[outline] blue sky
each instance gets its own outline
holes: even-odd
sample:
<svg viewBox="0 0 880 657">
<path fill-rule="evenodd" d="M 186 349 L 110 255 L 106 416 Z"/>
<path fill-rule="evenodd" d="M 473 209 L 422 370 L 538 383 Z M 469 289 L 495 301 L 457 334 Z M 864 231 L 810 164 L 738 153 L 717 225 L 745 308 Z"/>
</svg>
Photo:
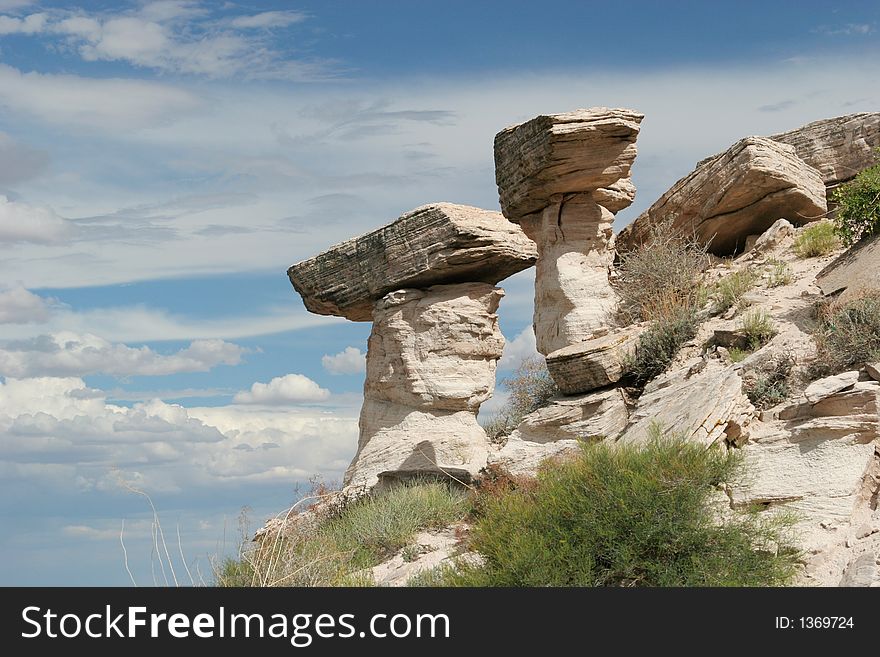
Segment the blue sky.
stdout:
<svg viewBox="0 0 880 657">
<path fill-rule="evenodd" d="M 208 576 L 211 556 L 235 550 L 240 507 L 249 506 L 254 526 L 295 499 L 311 474 L 337 481 L 355 450 L 368 325 L 307 314 L 285 276 L 287 266 L 425 203 L 444 200 L 497 209 L 491 141 L 499 129 L 534 115 L 597 105 L 632 107 L 645 113 L 634 174 L 637 202 L 618 216 L 619 229 L 702 158 L 749 134 L 772 134 L 822 117 L 879 109 L 880 7 L 876 2 L 655 2 L 484 2 L 36 2 L 0 0 L 0 417 L 0 508 L 4 529 L 0 584 L 126 584 L 119 535 L 123 520 L 130 567 L 139 585 L 165 581 L 153 555 L 150 507 L 128 488 L 146 490 L 156 503 L 181 576 L 184 562 Z M 524 272 L 506 281 L 499 321 L 509 343 L 500 375 L 531 352 L 532 273 Z M 487 407 L 503 403 L 503 389 Z"/>
</svg>

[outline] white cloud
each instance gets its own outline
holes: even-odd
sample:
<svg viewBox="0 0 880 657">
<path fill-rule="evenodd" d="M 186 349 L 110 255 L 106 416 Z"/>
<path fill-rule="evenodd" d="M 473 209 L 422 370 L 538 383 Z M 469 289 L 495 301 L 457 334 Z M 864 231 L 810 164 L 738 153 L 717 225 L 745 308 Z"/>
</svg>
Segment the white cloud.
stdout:
<svg viewBox="0 0 880 657">
<path fill-rule="evenodd" d="M 0 185 L 15 184 L 33 178 L 46 170 L 49 161 L 48 152 L 31 148 L 18 142 L 4 132 L 0 132 Z"/>
<path fill-rule="evenodd" d="M 237 366 L 246 350 L 240 346 L 220 340 L 196 340 L 187 347 L 169 355 L 160 354 L 145 346 L 136 348 L 121 344 L 115 344 L 91 334 L 79 335 L 70 331 L 0 344 L 0 375 L 18 378 L 49 376 L 79 376 L 98 373 L 119 376 L 157 376 L 188 372 L 205 372 L 221 364 Z"/>
<path fill-rule="evenodd" d="M 309 18 L 305 13 L 294 11 L 268 11 L 247 16 L 238 16 L 230 21 L 230 26 L 244 29 L 257 28 L 263 29 L 265 28 L 282 27 L 301 22 Z"/>
<path fill-rule="evenodd" d="M 322 388 L 314 381 L 303 375 L 295 373 L 273 378 L 269 383 L 255 382 L 249 391 L 242 391 L 236 394 L 233 399 L 233 403 L 244 404 L 279 405 L 323 401 L 329 399 L 330 393 L 327 389 Z"/>
<path fill-rule="evenodd" d="M 359 374 L 365 372 L 366 366 L 365 358 L 366 354 L 362 352 L 357 347 L 348 346 L 341 352 L 334 355 L 330 355 L 326 354 L 322 356 L 322 365 L 329 373 L 338 375 L 345 374 Z"/>
<path fill-rule="evenodd" d="M 0 324 L 23 324 L 48 321 L 50 305 L 46 299 L 32 293 L 19 284 L 5 289 L 0 286 Z"/>
<path fill-rule="evenodd" d="M 198 108 L 202 101 L 196 95 L 179 87 L 143 80 L 111 78 L 87 78 L 71 75 L 43 74 L 34 72 L 24 73 L 8 65 L 0 64 L 0 104 L 28 119 L 37 118 L 54 123 L 69 124 L 104 130 L 113 129 L 122 130 L 155 126 L 176 120 Z"/>
<path fill-rule="evenodd" d="M 30 35 L 38 33 L 44 29 L 47 19 L 47 15 L 43 13 L 35 13 L 22 18 L 18 18 L 7 16 L 0 16 L 0 35 L 17 34 L 26 34 Z"/>
<path fill-rule="evenodd" d="M 40 207 L 9 200 L 6 196 L 0 195 L 0 242 L 23 242 L 47 244 L 56 244 L 71 236 L 73 232 L 72 226 L 65 220 L 57 215 L 52 209 L 45 207 Z"/>
<path fill-rule="evenodd" d="M 513 369 L 520 365 L 523 361 L 538 355 L 536 348 L 536 338 L 534 332 L 533 327 L 529 326 L 518 334 L 512 341 L 506 341 L 504 347 L 502 358 L 498 361 L 498 368 L 503 370 L 508 369 Z"/>
</svg>

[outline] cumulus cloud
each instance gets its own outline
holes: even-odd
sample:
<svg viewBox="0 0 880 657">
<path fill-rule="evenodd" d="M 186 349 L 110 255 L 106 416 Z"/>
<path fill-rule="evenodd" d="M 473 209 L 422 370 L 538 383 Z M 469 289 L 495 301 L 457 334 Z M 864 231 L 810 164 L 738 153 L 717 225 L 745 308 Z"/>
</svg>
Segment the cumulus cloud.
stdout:
<svg viewBox="0 0 880 657">
<path fill-rule="evenodd" d="M 43 244 L 56 244 L 71 236 L 74 232 L 71 224 L 59 216 L 50 208 L 35 206 L 9 200 L 6 196 L 0 195 L 0 242 L 25 242 Z"/>
<path fill-rule="evenodd" d="M 536 340 L 533 327 L 529 326 L 518 334 L 512 341 L 506 341 L 504 348 L 502 357 L 498 363 L 498 369 L 514 369 L 523 361 L 538 355 L 536 348 Z"/>
<path fill-rule="evenodd" d="M 334 355 L 326 354 L 322 356 L 322 365 L 329 373 L 338 375 L 345 374 L 359 374 L 365 372 L 366 366 L 365 358 L 366 354 L 362 352 L 357 347 L 348 346 L 341 352 Z"/>
<path fill-rule="evenodd" d="M 119 376 L 157 376 L 188 372 L 205 372 L 221 364 L 237 366 L 246 350 L 240 346 L 217 339 L 193 341 L 189 346 L 169 355 L 160 354 L 145 346 L 136 348 L 108 341 L 95 335 L 61 332 L 17 341 L 10 341 L 0 345 L 0 375 L 19 378 L 45 376 L 79 376 L 98 373 Z"/>
<path fill-rule="evenodd" d="M 44 322 L 49 318 L 50 304 L 46 299 L 32 293 L 19 284 L 5 289 L 0 286 L 0 324 L 23 324 L 39 322 Z"/>
<path fill-rule="evenodd" d="M 329 398 L 330 392 L 326 389 L 322 388 L 315 382 L 304 375 L 292 373 L 281 377 L 275 377 L 269 383 L 255 382 L 249 391 L 241 391 L 234 396 L 233 403 L 244 404 L 279 405 L 323 401 Z"/>
<path fill-rule="evenodd" d="M 17 34 L 35 34 L 44 30 L 48 16 L 44 13 L 34 13 L 23 18 L 19 18 L 7 16 L 0 16 L 0 35 Z"/>
</svg>

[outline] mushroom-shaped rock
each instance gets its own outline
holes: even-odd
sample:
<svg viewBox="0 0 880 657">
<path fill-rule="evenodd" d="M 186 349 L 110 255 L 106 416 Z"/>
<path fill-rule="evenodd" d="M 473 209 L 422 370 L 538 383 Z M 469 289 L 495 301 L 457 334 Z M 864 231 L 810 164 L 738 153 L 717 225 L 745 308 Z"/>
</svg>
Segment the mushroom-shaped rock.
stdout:
<svg viewBox="0 0 880 657">
<path fill-rule="evenodd" d="M 302 297 L 307 309 L 317 314 L 342 316 L 353 321 L 371 321 L 374 303 L 389 292 L 404 288 L 420 288 L 438 284 L 473 282 L 495 283 L 533 265 L 537 256 L 535 246 L 518 227 L 505 220 L 500 213 L 463 205 L 439 203 L 424 206 L 406 213 L 392 223 L 362 236 L 345 241 L 314 257 L 294 265 L 287 270 L 290 281 Z"/>
<path fill-rule="evenodd" d="M 673 229 L 684 234 L 693 235 L 716 255 L 728 255 L 743 249 L 747 236 L 762 233 L 781 217 L 800 226 L 823 217 L 827 209 L 823 179 L 816 170 L 796 155 L 795 147 L 762 137 L 748 137 L 739 141 L 723 153 L 703 160 L 692 173 L 680 180 L 617 236 L 618 249 L 629 250 L 644 242 L 649 235 L 651 226 L 663 221 L 671 221 Z"/>
<path fill-rule="evenodd" d="M 522 217 L 542 210 L 551 203 L 550 197 L 555 194 L 591 191 L 603 188 L 603 196 L 615 195 L 617 208 L 627 207 L 620 204 L 628 197 L 631 203 L 635 188 L 612 187 L 618 180 L 629 178 L 631 168 L 636 156 L 636 142 L 643 114 L 631 110 L 597 107 L 558 114 L 542 115 L 521 124 L 506 128 L 496 135 L 494 145 L 497 184 L 503 213 L 511 221 L 518 222 Z"/>
<path fill-rule="evenodd" d="M 791 131 L 770 136 L 775 141 L 792 145 L 800 158 L 819 172 L 826 186 L 831 187 L 854 178 L 859 172 L 877 162 L 876 150 L 880 145 L 880 112 L 853 114 L 816 121 Z"/>
</svg>

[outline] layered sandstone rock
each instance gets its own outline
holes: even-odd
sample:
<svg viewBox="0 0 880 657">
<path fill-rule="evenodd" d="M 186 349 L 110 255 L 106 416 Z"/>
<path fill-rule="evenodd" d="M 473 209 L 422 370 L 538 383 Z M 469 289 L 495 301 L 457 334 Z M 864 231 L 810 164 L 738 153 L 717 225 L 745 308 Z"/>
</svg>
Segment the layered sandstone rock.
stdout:
<svg viewBox="0 0 880 657">
<path fill-rule="evenodd" d="M 591 108 L 568 113 L 542 116 L 501 131 L 495 138 L 496 179 L 502 210 L 507 218 L 521 225 L 526 234 L 536 242 L 538 250 L 536 269 L 534 326 L 538 351 L 545 355 L 589 338 L 593 331 L 606 326 L 618 300 L 608 280 L 608 270 L 614 260 L 613 213 L 628 206 L 634 198 L 635 189 L 629 178 L 636 151 L 635 143 L 643 115 L 628 109 Z"/>
<path fill-rule="evenodd" d="M 380 473 L 400 471 L 406 473 L 455 471 L 462 470 L 474 475 L 486 464 L 489 448 L 488 440 L 476 417 L 480 404 L 491 396 L 494 389 L 496 361 L 501 357 L 504 341 L 498 326 L 496 311 L 504 291 L 486 283 L 466 283 L 395 291 L 375 303 L 372 334 L 369 338 L 364 400 L 359 422 L 360 433 L 358 451 L 345 476 L 345 484 L 370 487 L 378 483 Z"/>
<path fill-rule="evenodd" d="M 643 327 L 636 325 L 612 331 L 555 351 L 549 354 L 546 359 L 547 369 L 562 394 L 569 395 L 584 393 L 616 383 L 624 375 L 624 364 L 626 357 L 634 351 Z"/>
<path fill-rule="evenodd" d="M 618 235 L 618 246 L 625 250 L 632 249 L 646 240 L 653 225 L 662 221 L 671 221 L 674 229 L 683 234 L 693 235 L 701 242 L 709 245 L 709 251 L 717 255 L 727 255 L 743 250 L 748 235 L 762 233 L 781 217 L 798 226 L 823 217 L 827 209 L 824 181 L 818 172 L 798 157 L 793 146 L 760 137 L 748 137 L 738 142 L 725 152 L 702 161 L 693 172 L 680 180 Z"/>
<path fill-rule="evenodd" d="M 864 238 L 825 267 L 816 277 L 816 284 L 825 296 L 839 295 L 843 301 L 862 292 L 880 292 L 880 235 Z"/>
<path fill-rule="evenodd" d="M 769 138 L 793 146 L 801 159 L 819 172 L 826 186 L 832 187 L 853 178 L 862 170 L 877 162 L 876 150 L 880 145 L 880 112 L 853 114 L 816 121 L 789 132 L 773 135 Z"/>
<path fill-rule="evenodd" d="M 293 286 L 302 297 L 307 309 L 317 314 L 342 316 L 353 321 L 371 321 L 373 303 L 389 292 L 404 288 L 419 288 L 442 283 L 481 282 L 494 284 L 534 264 L 537 254 L 534 246 L 517 227 L 510 224 L 499 213 L 468 206 L 445 203 L 424 206 L 408 212 L 392 223 L 372 232 L 339 244 L 316 256 L 289 268 L 288 275 Z"/>
</svg>

